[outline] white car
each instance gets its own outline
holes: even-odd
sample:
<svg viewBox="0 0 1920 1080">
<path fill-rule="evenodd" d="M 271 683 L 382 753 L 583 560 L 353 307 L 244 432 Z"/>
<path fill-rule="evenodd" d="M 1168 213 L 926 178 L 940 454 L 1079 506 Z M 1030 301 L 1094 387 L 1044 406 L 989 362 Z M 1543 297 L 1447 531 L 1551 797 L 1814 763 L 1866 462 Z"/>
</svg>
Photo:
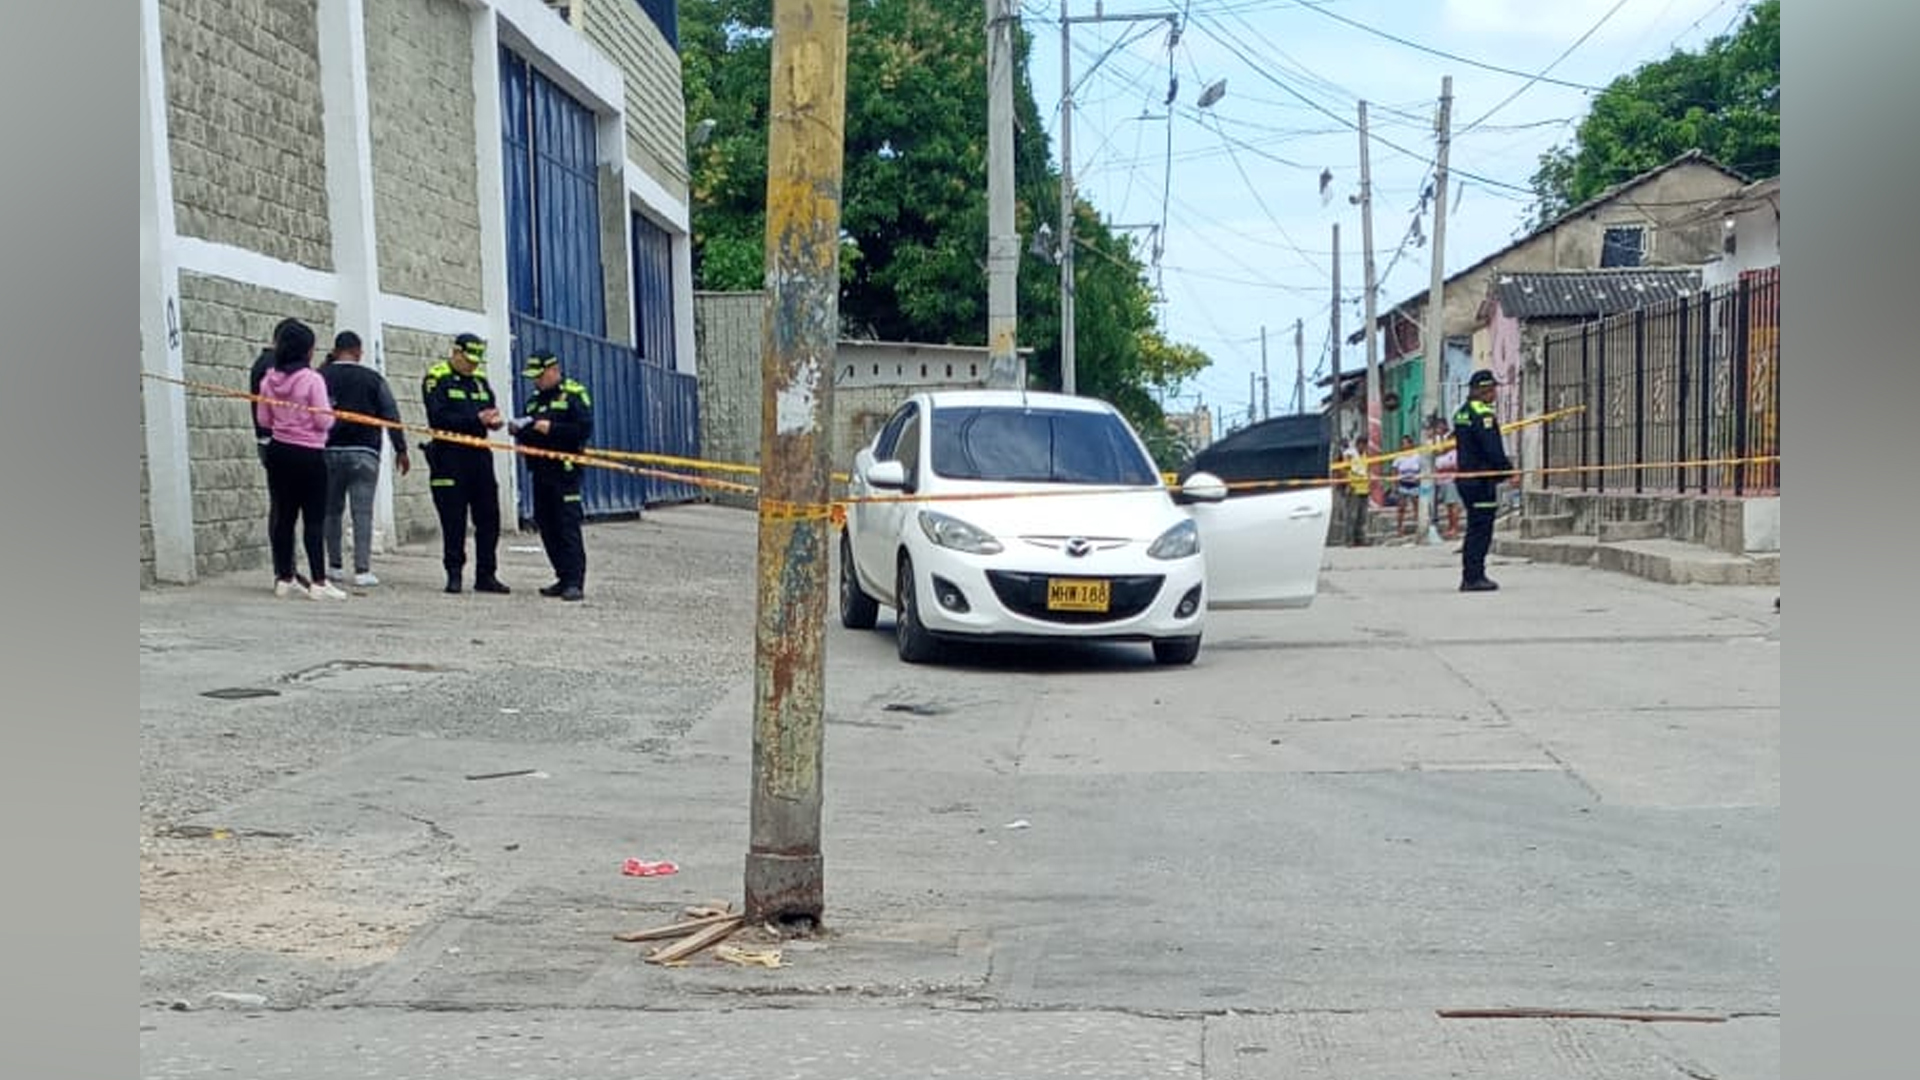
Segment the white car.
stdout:
<svg viewBox="0 0 1920 1080">
<path fill-rule="evenodd" d="M 839 609 L 845 628 L 873 629 L 881 604 L 894 608 L 897 651 L 902 660 L 916 664 L 936 658 L 942 639 L 997 640 L 1048 639 L 1147 641 L 1162 664 L 1189 664 L 1199 655 L 1207 609 L 1305 607 L 1314 600 L 1329 522 L 1332 490 L 1324 485 L 1232 493 L 1210 473 L 1191 476 L 1178 497 L 1165 485 L 1140 437 L 1116 409 L 1096 399 L 1012 390 L 919 393 L 905 401 L 853 463 L 850 504 L 840 539 Z"/>
</svg>

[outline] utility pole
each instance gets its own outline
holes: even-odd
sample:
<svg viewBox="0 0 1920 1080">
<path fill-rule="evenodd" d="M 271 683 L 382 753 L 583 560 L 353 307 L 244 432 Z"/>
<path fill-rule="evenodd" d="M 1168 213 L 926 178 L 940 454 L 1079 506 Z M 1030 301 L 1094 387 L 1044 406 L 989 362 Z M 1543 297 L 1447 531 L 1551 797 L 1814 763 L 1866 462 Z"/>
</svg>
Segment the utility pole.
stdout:
<svg viewBox="0 0 1920 1080">
<path fill-rule="evenodd" d="M 1333 384 L 1333 414 L 1336 424 L 1334 435 L 1339 436 L 1338 423 L 1343 411 L 1343 391 L 1341 373 L 1341 362 L 1342 344 L 1340 338 L 1341 283 L 1340 268 L 1340 226 L 1336 221 L 1332 226 L 1331 264 L 1332 294 L 1330 337 L 1330 355 Z"/>
<path fill-rule="evenodd" d="M 1359 201 L 1362 217 L 1363 262 L 1365 283 L 1364 306 L 1366 356 L 1364 456 L 1379 453 L 1381 439 L 1380 406 L 1381 393 L 1376 323 L 1377 283 L 1374 255 L 1367 103 L 1361 100 L 1358 104 L 1360 145 L 1360 188 Z M 1374 505 L 1384 505 L 1384 492 L 1379 485 L 1370 485 L 1370 499 Z"/>
<path fill-rule="evenodd" d="M 1258 377 L 1256 373 L 1249 371 L 1249 380 L 1248 425 L 1256 422 L 1258 401 L 1257 390 L 1257 383 Z"/>
<path fill-rule="evenodd" d="M 1435 508 L 1434 455 L 1424 432 L 1425 412 L 1439 408 L 1441 369 L 1444 359 L 1444 246 L 1449 184 L 1448 163 L 1450 140 L 1451 78 L 1450 74 L 1443 77 L 1437 128 L 1438 132 L 1436 166 L 1433 194 L 1435 212 L 1431 253 L 1431 267 L 1421 406 L 1421 473 L 1419 513 L 1416 529 L 1425 544 L 1438 542 L 1438 532 L 1432 528 L 1432 516 Z"/>
<path fill-rule="evenodd" d="M 1270 405 L 1270 389 L 1266 327 L 1262 324 L 1261 331 L 1261 411 L 1262 419 L 1271 418 Z"/>
<path fill-rule="evenodd" d="M 1304 373 L 1304 319 L 1297 319 L 1295 328 L 1296 366 L 1297 373 Z M 1303 383 L 1303 374 L 1297 374 L 1297 382 Z M 1305 411 L 1303 398 L 1301 411 Z"/>
<path fill-rule="evenodd" d="M 989 236 L 987 260 L 989 280 L 988 385 L 1001 388 L 1023 387 L 1016 346 L 1017 320 L 1016 288 L 1020 249 L 1016 228 L 1014 200 L 1012 0 L 986 0 L 989 98 Z"/>
<path fill-rule="evenodd" d="M 1074 23 L 1116 21 L 1126 22 L 1165 21 L 1177 28 L 1180 16 L 1171 12 L 1107 15 L 1096 0 L 1096 14 L 1092 16 L 1069 17 L 1069 0 L 1061 0 L 1061 108 L 1060 141 L 1062 175 L 1060 215 L 1060 356 L 1062 393 L 1076 394 L 1076 350 L 1073 224 L 1075 201 L 1073 188 L 1072 117 L 1073 101 L 1071 67 L 1070 28 Z M 1168 124 L 1171 129 L 1172 114 L 1169 106 Z"/>
<path fill-rule="evenodd" d="M 1303 331 L 1297 327 L 1296 342 L 1296 374 L 1294 400 L 1295 404 L 1294 411 L 1296 415 L 1307 413 L 1307 394 L 1304 367 Z"/>
<path fill-rule="evenodd" d="M 1069 395 L 1076 394 L 1076 349 L 1073 228 L 1074 222 L 1074 205 L 1072 160 L 1072 111 L 1073 103 L 1071 79 L 1070 25 L 1067 0 L 1061 0 L 1061 35 L 1062 89 L 1060 139 L 1062 169 L 1060 219 L 1060 349 L 1061 391 Z"/>
<path fill-rule="evenodd" d="M 811 930 L 821 923 L 824 890 L 821 849 L 824 676 L 823 629 L 827 611 L 830 520 L 823 511 L 831 497 L 830 439 L 825 434 L 832 411 L 833 374 L 838 334 L 838 264 L 845 112 L 848 0 L 774 0 L 765 256 L 767 293 L 762 380 L 761 461 L 764 467 L 758 522 L 756 652 L 749 851 L 745 860 L 744 910 L 747 921 Z"/>
</svg>

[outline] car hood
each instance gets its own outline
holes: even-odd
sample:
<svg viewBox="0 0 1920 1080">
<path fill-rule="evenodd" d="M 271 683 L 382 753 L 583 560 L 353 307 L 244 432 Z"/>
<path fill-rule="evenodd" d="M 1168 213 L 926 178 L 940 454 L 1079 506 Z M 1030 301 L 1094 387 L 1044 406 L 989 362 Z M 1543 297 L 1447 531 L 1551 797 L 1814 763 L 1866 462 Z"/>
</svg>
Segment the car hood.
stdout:
<svg viewBox="0 0 1920 1080">
<path fill-rule="evenodd" d="M 1151 488 L 1128 492 L 1100 488 L 1084 494 L 1060 484 L 1037 487 L 998 487 L 994 490 L 1003 497 L 979 498 L 974 490 L 953 493 L 970 497 L 946 500 L 936 497 L 925 504 L 926 508 L 961 519 L 1005 541 L 1025 537 L 1074 537 L 1152 542 L 1183 517 L 1164 488 Z"/>
</svg>

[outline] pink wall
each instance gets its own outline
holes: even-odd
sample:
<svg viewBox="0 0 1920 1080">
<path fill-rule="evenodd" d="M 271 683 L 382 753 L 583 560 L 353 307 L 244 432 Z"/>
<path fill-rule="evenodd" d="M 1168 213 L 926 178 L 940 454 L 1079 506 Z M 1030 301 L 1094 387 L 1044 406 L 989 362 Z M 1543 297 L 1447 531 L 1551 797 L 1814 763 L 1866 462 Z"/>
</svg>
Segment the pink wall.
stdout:
<svg viewBox="0 0 1920 1080">
<path fill-rule="evenodd" d="M 1491 339 L 1490 358 L 1491 367 L 1503 389 L 1496 402 L 1497 414 L 1503 424 L 1519 419 L 1523 416 L 1520 383 L 1522 367 L 1522 345 L 1520 324 L 1517 319 L 1506 316 L 1495 299 L 1488 326 Z"/>
</svg>

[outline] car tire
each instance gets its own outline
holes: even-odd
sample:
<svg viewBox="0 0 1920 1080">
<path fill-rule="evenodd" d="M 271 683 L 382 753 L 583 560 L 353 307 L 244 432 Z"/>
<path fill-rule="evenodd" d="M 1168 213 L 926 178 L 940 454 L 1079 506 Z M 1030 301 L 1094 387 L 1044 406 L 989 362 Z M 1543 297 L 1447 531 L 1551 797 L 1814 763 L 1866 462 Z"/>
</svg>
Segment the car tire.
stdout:
<svg viewBox="0 0 1920 1080">
<path fill-rule="evenodd" d="M 934 659 L 938 651 L 937 641 L 920 620 L 911 559 L 903 554 L 899 561 L 896 589 L 896 644 L 899 658 L 906 663 L 925 663 Z"/>
<path fill-rule="evenodd" d="M 861 587 L 854 565 L 850 539 L 844 530 L 840 535 L 839 612 L 843 627 L 855 630 L 871 630 L 876 626 L 879 603 Z"/>
<path fill-rule="evenodd" d="M 1189 665 L 1195 661 L 1199 653 L 1202 639 L 1199 635 L 1192 637 L 1157 639 L 1152 642 L 1153 653 L 1157 663 L 1170 666 Z"/>
</svg>

